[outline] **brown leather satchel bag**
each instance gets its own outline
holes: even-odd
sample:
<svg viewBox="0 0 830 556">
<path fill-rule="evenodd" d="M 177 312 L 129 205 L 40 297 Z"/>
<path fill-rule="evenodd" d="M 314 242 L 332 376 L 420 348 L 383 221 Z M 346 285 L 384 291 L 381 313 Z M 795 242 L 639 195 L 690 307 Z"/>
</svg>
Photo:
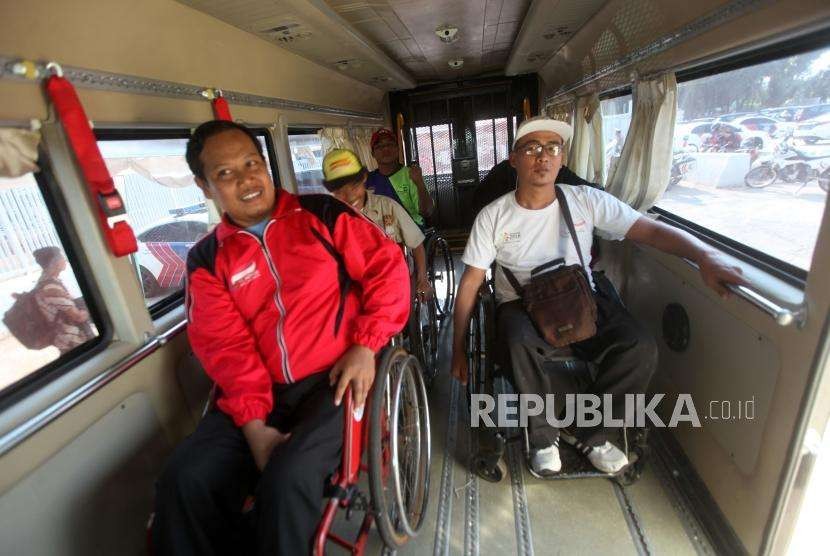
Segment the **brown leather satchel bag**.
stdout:
<svg viewBox="0 0 830 556">
<path fill-rule="evenodd" d="M 564 347 L 591 337 L 596 334 L 597 307 L 587 274 L 587 270 L 576 234 L 569 208 L 561 190 L 557 185 L 556 194 L 564 218 L 582 264 L 565 266 L 562 258 L 546 263 L 532 270 L 530 280 L 524 287 L 520 286 L 514 274 L 505 267 L 501 267 L 511 285 L 522 298 L 524 307 L 542 337 L 554 347 Z"/>
</svg>

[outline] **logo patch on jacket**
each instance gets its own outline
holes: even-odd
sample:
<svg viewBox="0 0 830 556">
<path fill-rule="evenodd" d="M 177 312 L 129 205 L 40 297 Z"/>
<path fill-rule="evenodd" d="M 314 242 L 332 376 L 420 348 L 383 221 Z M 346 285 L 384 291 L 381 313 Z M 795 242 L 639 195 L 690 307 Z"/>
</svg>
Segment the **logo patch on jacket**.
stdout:
<svg viewBox="0 0 830 556">
<path fill-rule="evenodd" d="M 251 262 L 250 264 L 233 274 L 231 278 L 231 287 L 233 288 L 241 286 L 260 276 L 260 275 L 255 262 Z"/>
</svg>

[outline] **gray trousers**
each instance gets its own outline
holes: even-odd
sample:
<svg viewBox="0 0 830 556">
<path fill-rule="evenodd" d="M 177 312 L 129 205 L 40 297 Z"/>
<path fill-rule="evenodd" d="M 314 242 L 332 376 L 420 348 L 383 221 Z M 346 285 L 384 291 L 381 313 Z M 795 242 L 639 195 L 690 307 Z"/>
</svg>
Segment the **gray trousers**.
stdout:
<svg viewBox="0 0 830 556">
<path fill-rule="evenodd" d="M 554 348 L 541 337 L 519 300 L 503 303 L 497 309 L 498 345 L 503 346 L 502 360 L 510 366 L 515 387 L 519 394 L 554 394 L 556 414 L 560 416 L 565 407 L 565 394 L 590 393 L 598 395 L 609 394 L 613 396 L 612 411 L 615 418 L 624 416 L 625 394 L 645 393 L 657 363 L 657 346 L 653 337 L 617 300 L 595 294 L 598 309 L 597 332 L 593 337 L 573 344 L 567 348 Z M 540 416 L 528 416 L 530 442 L 535 449 L 552 445 L 558 437 L 558 430 L 550 425 L 543 411 Z M 600 426 L 576 431 L 581 442 L 596 447 L 613 438 L 618 431 Z M 574 356 L 592 363 L 594 372 L 591 377 L 573 370 L 562 362 Z"/>
</svg>

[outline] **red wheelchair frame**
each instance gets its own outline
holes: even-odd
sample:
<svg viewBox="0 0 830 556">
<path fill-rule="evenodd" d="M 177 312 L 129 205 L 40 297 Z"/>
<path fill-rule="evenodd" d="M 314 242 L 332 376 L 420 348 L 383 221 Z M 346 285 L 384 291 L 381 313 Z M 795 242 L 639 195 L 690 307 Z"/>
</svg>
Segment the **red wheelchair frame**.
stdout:
<svg viewBox="0 0 830 556">
<path fill-rule="evenodd" d="M 427 507 L 430 458 L 429 419 L 425 388 L 420 364 L 414 356 L 393 345 L 384 349 L 378 361 L 375 381 L 362 411 L 356 414 L 350 388 L 344 394 L 344 439 L 340 465 L 327 482 L 325 493 L 329 498 L 313 539 L 312 552 L 317 556 L 322 556 L 329 540 L 354 555 L 363 555 L 372 524 L 381 512 L 387 512 L 386 504 L 369 499 L 359 490 L 358 483 L 361 472 L 369 474 L 371 495 L 386 488 L 377 484 L 378 477 L 384 486 L 390 476 L 401 465 L 393 463 L 398 451 L 398 446 L 383 445 L 383 441 L 392 433 L 388 419 L 379 419 L 380 433 L 371 437 L 372 407 L 383 408 L 383 398 L 378 399 L 392 383 L 390 379 L 391 371 L 396 362 L 405 367 L 412 364 L 413 380 L 409 388 L 415 388 L 422 403 L 416 410 L 418 418 L 418 440 L 426 439 L 426 459 L 422 460 L 420 446 L 418 453 L 418 476 L 423 482 L 421 500 L 415 516 L 417 520 L 413 527 L 407 515 L 402 518 L 404 532 L 397 531 L 396 518 L 387 514 L 378 519 L 378 527 L 385 544 L 391 548 L 400 546 L 416 534 L 422 522 Z M 339 509 L 345 509 L 348 517 L 352 509 L 366 512 L 356 538 L 352 542 L 330 531 Z M 394 384 L 399 390 L 393 397 L 395 406 L 400 403 L 404 371 L 396 376 Z M 151 535 L 154 513 L 147 522 L 147 540 L 148 554 L 154 554 Z M 400 478 L 396 481 L 397 509 L 407 511 L 400 499 Z M 368 454 L 367 462 L 363 463 L 363 455 L 374 441 L 378 454 Z M 204 414 L 213 406 L 215 394 L 215 385 L 209 395 Z M 243 513 L 251 510 L 254 504 L 253 496 L 249 496 L 243 505 Z M 371 463 L 381 466 L 380 475 L 371 473 Z M 392 415 L 392 426 L 399 422 L 397 415 Z M 378 393 L 377 387 L 382 384 L 383 389 Z"/>
<path fill-rule="evenodd" d="M 333 492 L 326 506 L 320 523 L 315 534 L 313 545 L 314 555 L 324 555 L 325 547 L 329 540 L 356 555 L 363 554 L 373 520 L 372 511 L 367 511 L 361 524 L 357 538 L 351 542 L 330 531 L 339 508 L 349 510 L 359 493 L 356 488 L 361 470 L 368 473 L 368 467 L 362 463 L 362 456 L 365 448 L 368 444 L 368 427 L 363 425 L 369 420 L 365 406 L 359 417 L 355 415 L 352 397 L 347 389 L 345 399 L 344 440 L 340 467 L 333 476 L 329 486 Z"/>
<path fill-rule="evenodd" d="M 414 372 L 418 374 L 418 388 L 426 405 L 426 392 L 421 369 L 417 359 L 400 348 L 390 347 L 385 349 L 379 359 L 375 381 L 362 414 L 355 414 L 352 397 L 347 391 L 345 398 L 344 440 L 340 467 L 332 476 L 328 485 L 329 499 L 313 540 L 312 551 L 317 556 L 322 556 L 329 541 L 349 551 L 354 555 L 363 555 L 375 515 L 388 511 L 376 500 L 367 498 L 357 487 L 361 472 L 369 474 L 371 496 L 382 495 L 379 491 L 386 487 L 373 484 L 371 464 L 380 465 L 380 479 L 384 486 L 397 467 L 393 461 L 397 453 L 397 446 L 382 445 L 399 419 L 393 415 L 391 425 L 388 419 L 378 419 L 376 424 L 382 428 L 375 438 L 380 440 L 382 444 L 375 446 L 376 455 L 371 453 L 364 464 L 363 456 L 372 446 L 371 436 L 372 411 L 383 407 L 383 399 L 377 399 L 378 395 L 384 395 L 388 379 L 391 387 L 390 373 L 397 359 L 403 365 L 414 365 Z M 427 412 L 424 430 L 419 430 L 419 439 L 426 434 L 426 462 L 421 461 L 419 450 L 418 468 L 421 472 L 423 499 L 416 515 L 417 521 L 414 526 L 405 517 L 403 528 L 405 532 L 399 532 L 388 515 L 378 518 L 378 527 L 385 544 L 391 548 L 396 548 L 404 543 L 416 533 L 422 521 L 427 505 L 430 455 L 428 407 L 424 405 L 417 410 Z M 365 514 L 355 539 L 351 541 L 330 531 L 339 509 L 345 509 L 348 515 L 354 509 L 364 510 Z M 393 384 L 400 387 L 402 381 L 400 377 Z M 394 397 L 397 404 L 400 397 L 400 389 Z M 398 508 L 403 508 L 402 502 L 398 500 Z"/>
</svg>

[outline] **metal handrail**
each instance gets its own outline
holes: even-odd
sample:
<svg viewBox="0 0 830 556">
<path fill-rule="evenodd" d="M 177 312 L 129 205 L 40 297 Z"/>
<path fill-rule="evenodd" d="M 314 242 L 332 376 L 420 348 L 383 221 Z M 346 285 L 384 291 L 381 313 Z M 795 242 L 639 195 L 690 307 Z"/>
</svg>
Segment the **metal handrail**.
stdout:
<svg viewBox="0 0 830 556">
<path fill-rule="evenodd" d="M 768 295 L 759 291 L 751 286 L 727 284 L 726 288 L 737 296 L 770 316 L 779 326 L 786 327 L 794 324 L 800 329 L 807 323 L 807 308 L 805 304 L 792 305 L 781 301 L 770 299 Z M 697 263 L 687 259 L 682 259 L 691 267 L 699 271 Z"/>
</svg>

